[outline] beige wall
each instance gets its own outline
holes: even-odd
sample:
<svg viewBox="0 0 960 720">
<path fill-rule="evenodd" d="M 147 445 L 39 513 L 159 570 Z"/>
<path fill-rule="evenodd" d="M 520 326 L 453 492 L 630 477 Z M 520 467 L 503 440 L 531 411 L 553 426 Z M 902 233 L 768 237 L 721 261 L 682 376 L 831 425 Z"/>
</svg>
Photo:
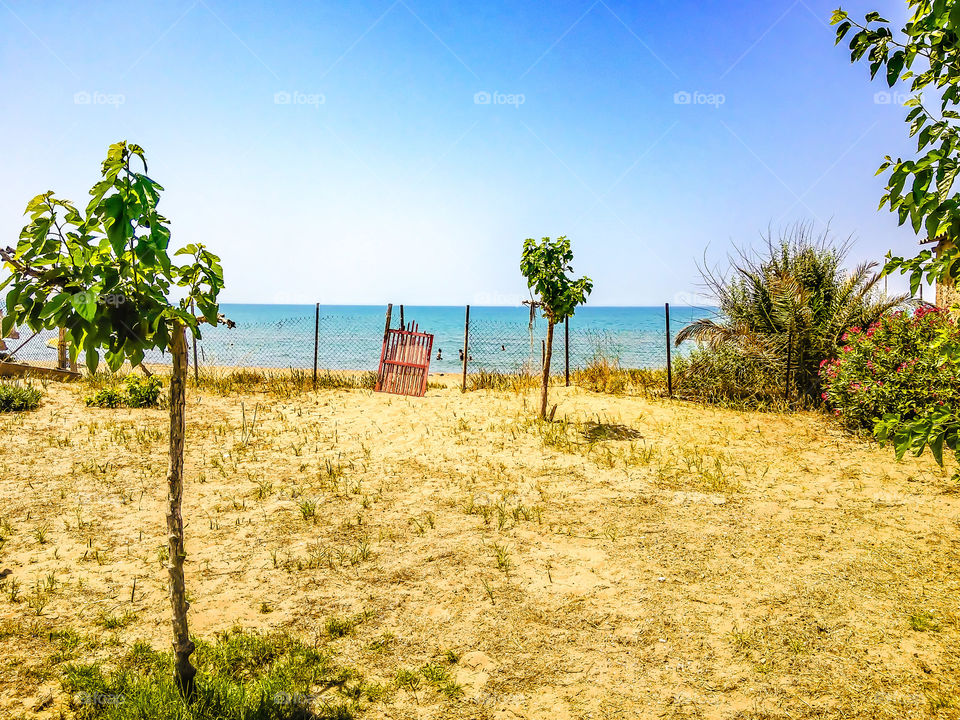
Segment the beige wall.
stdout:
<svg viewBox="0 0 960 720">
<path fill-rule="evenodd" d="M 936 305 L 944 308 L 948 308 L 955 304 L 960 304 L 960 290 L 954 286 L 952 282 L 938 282 L 936 289 Z M 939 256 L 940 252 L 952 246 L 952 243 L 945 242 L 939 244 L 937 248 L 937 255 Z"/>
</svg>

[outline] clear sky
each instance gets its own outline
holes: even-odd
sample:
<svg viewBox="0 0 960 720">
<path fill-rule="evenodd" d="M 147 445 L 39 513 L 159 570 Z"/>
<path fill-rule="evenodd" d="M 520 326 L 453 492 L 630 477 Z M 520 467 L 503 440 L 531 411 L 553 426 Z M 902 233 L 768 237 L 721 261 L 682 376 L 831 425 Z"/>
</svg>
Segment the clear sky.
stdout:
<svg viewBox="0 0 960 720">
<path fill-rule="evenodd" d="M 555 2 L 372 0 L 365 2 L 260 2 L 216 0 L 66 2 L 0 0 L 0 243 L 15 245 L 27 199 L 48 189 L 84 204 L 108 145 L 122 138 L 146 147 L 152 176 L 167 188 L 160 209 L 171 219 L 174 245 L 203 241 L 223 258 L 227 302 L 511 304 L 527 294 L 517 266 L 523 238 L 567 234 L 573 241 L 576 270 L 594 278 L 593 305 L 681 303 L 698 289 L 697 260 L 721 261 L 733 243 L 752 244 L 764 229 L 806 219 L 856 239 L 853 261 L 915 251 L 917 237 L 886 211 L 876 212 L 884 181 L 873 176 L 884 154 L 910 153 L 900 98 L 892 98 L 835 44 L 829 17 L 838 0 L 559 0 Z M 843 8 L 859 16 L 875 8 L 894 21 L 906 17 L 904 2 L 854 0 Z"/>
</svg>

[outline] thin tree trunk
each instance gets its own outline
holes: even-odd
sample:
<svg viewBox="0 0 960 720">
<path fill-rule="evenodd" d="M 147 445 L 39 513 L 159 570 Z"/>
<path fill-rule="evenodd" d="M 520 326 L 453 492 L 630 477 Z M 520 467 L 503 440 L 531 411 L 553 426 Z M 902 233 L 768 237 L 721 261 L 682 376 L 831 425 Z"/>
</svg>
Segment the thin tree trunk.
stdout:
<svg viewBox="0 0 960 720">
<path fill-rule="evenodd" d="M 173 366 L 170 384 L 169 415 L 170 419 L 170 431 L 168 491 L 169 509 L 167 517 L 169 559 L 168 566 L 170 595 L 172 610 L 173 647 L 175 655 L 175 682 L 182 696 L 188 700 L 194 698 L 196 669 L 191 664 L 190 657 L 195 647 L 189 636 L 187 617 L 189 605 L 186 599 L 183 567 L 184 555 L 183 520 L 181 510 L 183 487 L 183 466 L 185 423 L 185 388 L 187 373 L 187 346 L 184 326 L 174 321 L 172 330 L 171 349 Z"/>
<path fill-rule="evenodd" d="M 546 419 L 547 415 L 548 389 L 550 368 L 554 329 L 554 322 L 548 318 L 548 325 L 546 343 L 546 349 L 543 364 L 543 368 L 540 415 L 542 419 Z"/>
</svg>

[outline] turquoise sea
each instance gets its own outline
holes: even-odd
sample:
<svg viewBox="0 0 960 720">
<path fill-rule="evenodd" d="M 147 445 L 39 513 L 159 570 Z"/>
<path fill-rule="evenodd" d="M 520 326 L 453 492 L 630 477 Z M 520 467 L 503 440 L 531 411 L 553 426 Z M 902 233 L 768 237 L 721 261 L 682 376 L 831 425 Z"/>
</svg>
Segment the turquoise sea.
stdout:
<svg viewBox="0 0 960 720">
<path fill-rule="evenodd" d="M 200 363 L 219 365 L 312 368 L 314 351 L 315 313 L 314 306 L 288 305 L 223 304 L 223 313 L 237 324 L 235 328 L 206 328 L 197 348 Z M 666 333 L 664 307 L 612 307 L 588 306 L 580 308 L 570 322 L 570 367 L 583 366 L 599 348 L 609 356 L 616 356 L 623 367 L 657 367 L 666 365 Z M 531 330 L 528 307 L 495 307 L 470 308 L 469 366 L 472 371 L 481 368 L 508 371 L 539 368 L 547 323 L 538 313 Z M 318 366 L 331 369 L 376 369 L 380 354 L 386 306 L 344 305 L 319 306 Z M 416 322 L 420 330 L 435 335 L 431 371 L 456 373 L 461 367 L 459 351 L 463 346 L 465 310 L 464 306 L 404 306 L 403 313 L 405 323 Z M 715 308 L 671 307 L 671 327 L 673 334 L 690 320 L 715 314 Z M 553 368 L 563 369 L 564 334 L 562 325 L 555 332 Z M 400 306 L 394 304 L 391 327 L 400 327 Z"/>
</svg>

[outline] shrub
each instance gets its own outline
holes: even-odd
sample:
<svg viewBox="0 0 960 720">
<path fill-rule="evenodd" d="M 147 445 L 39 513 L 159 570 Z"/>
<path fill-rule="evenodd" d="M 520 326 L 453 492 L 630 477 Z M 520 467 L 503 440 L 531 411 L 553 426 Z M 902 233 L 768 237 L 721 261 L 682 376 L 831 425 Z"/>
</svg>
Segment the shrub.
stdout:
<svg viewBox="0 0 960 720">
<path fill-rule="evenodd" d="M 471 391 L 482 390 L 509 391 L 520 393 L 541 385 L 541 379 L 531 373 L 521 372 L 513 373 L 481 369 L 476 373 L 468 375 L 468 386 Z"/>
<path fill-rule="evenodd" d="M 145 377 L 130 375 L 125 378 L 126 394 L 126 404 L 132 408 L 155 407 L 159 404 L 160 393 L 162 385 L 160 378 L 155 376 Z"/>
<path fill-rule="evenodd" d="M 161 380 L 157 376 L 145 377 L 134 375 L 129 375 L 124 378 L 123 386 L 119 385 L 115 377 L 109 378 L 107 382 L 101 385 L 92 396 L 88 396 L 85 400 L 87 407 L 112 408 L 118 408 L 124 406 L 133 408 L 156 407 L 160 404 Z M 96 384 L 102 384 L 102 380 L 98 379 Z"/>
<path fill-rule="evenodd" d="M 612 394 L 636 394 L 650 397 L 666 394 L 666 369 L 621 369 L 618 359 L 609 357 L 603 350 L 597 350 L 585 367 L 574 370 L 572 374 L 572 381 L 577 385 L 593 392 Z"/>
<path fill-rule="evenodd" d="M 30 385 L 7 381 L 1 381 L 0 386 L 0 412 L 19 412 L 33 410 L 38 407 L 42 394 L 40 390 Z"/>
<path fill-rule="evenodd" d="M 850 428 L 874 429 L 876 422 L 886 415 L 897 415 L 901 421 L 908 421 L 944 405 L 955 406 L 960 402 L 960 388 L 955 365 L 946 361 L 938 345 L 945 333 L 960 342 L 960 328 L 941 308 L 921 307 L 912 314 L 902 313 L 888 314 L 865 330 L 856 326 L 843 336 L 843 343 L 837 358 L 822 362 L 821 375 L 825 390 L 822 396 Z"/>
<path fill-rule="evenodd" d="M 765 355 L 748 352 L 735 345 L 723 344 L 696 348 L 688 356 L 675 359 L 673 363 L 674 395 L 683 399 L 740 409 L 773 410 L 784 408 L 785 403 L 785 366 L 776 359 Z"/>
<path fill-rule="evenodd" d="M 104 387 L 96 392 L 93 396 L 87 397 L 85 401 L 88 407 L 113 408 L 117 408 L 122 406 L 124 401 L 124 396 L 121 390 L 115 387 Z"/>
<path fill-rule="evenodd" d="M 866 327 L 893 308 L 906 302 L 907 296 L 887 297 L 877 289 L 880 275 L 874 272 L 875 263 L 864 263 L 849 272 L 843 267 L 850 247 L 848 243 L 834 244 L 828 229 L 815 237 L 810 226 L 799 224 L 782 233 L 776 241 L 769 233 L 758 253 L 739 249 L 737 256 L 731 259 L 728 273 L 704 270 L 704 281 L 719 303 L 719 319 L 699 319 L 681 330 L 676 339 L 678 345 L 687 339 L 702 341 L 713 347 L 730 346 L 742 357 L 758 356 L 750 371 L 736 373 L 741 380 L 766 380 L 768 373 L 759 366 L 774 363 L 779 364 L 781 378 L 785 379 L 786 357 L 791 357 L 791 385 L 805 402 L 816 403 L 821 393 L 818 370 L 823 360 L 835 356 L 841 335 L 852 326 Z M 741 391 L 761 397 L 769 393 L 762 384 L 753 392 L 746 387 Z M 719 362 L 730 356 L 721 355 L 714 358 Z"/>
</svg>

